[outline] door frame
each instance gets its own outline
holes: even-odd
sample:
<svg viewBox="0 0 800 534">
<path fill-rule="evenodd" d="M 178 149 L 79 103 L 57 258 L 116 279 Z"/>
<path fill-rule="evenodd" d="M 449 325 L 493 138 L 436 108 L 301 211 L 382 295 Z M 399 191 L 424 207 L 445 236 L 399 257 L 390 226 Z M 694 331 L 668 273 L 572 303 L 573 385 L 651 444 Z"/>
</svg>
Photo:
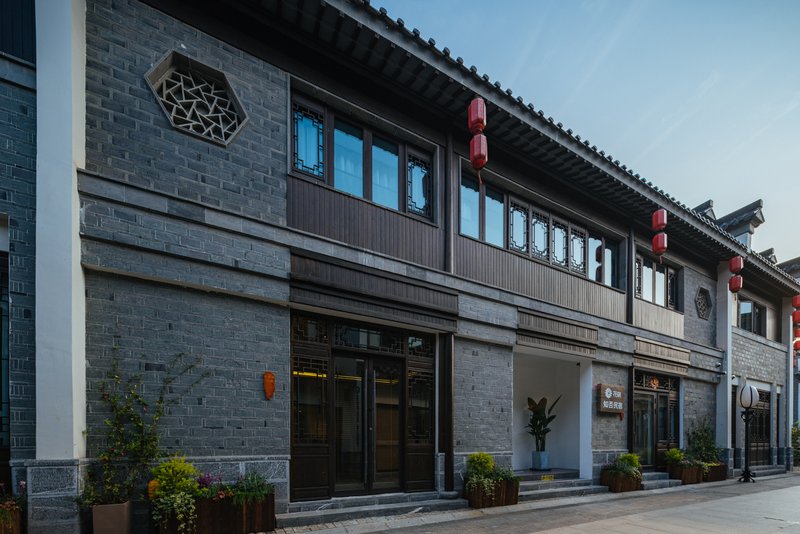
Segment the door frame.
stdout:
<svg viewBox="0 0 800 534">
<path fill-rule="evenodd" d="M 636 394 L 648 394 L 654 397 L 652 420 L 653 452 L 653 464 L 643 464 L 644 467 L 659 469 L 666 468 L 663 460 L 664 452 L 670 448 L 680 447 L 682 407 L 680 403 L 680 377 L 633 367 L 630 377 L 631 383 L 630 403 L 632 407 Z M 662 397 L 666 397 L 666 420 L 664 426 L 667 436 L 661 437 L 659 430 L 659 407 Z M 632 414 L 629 420 L 629 450 L 634 453 L 635 434 L 634 436 L 635 427 Z M 673 414 L 677 418 L 674 433 L 671 427 Z"/>
</svg>

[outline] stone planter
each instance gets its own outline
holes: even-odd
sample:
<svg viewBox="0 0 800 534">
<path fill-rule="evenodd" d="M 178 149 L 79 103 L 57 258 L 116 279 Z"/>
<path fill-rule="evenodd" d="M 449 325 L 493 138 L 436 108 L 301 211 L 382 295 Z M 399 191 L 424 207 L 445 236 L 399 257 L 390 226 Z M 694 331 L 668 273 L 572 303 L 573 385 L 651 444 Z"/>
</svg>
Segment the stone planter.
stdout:
<svg viewBox="0 0 800 534">
<path fill-rule="evenodd" d="M 704 475 L 704 481 L 708 482 L 712 482 L 723 481 L 727 479 L 728 473 L 728 468 L 726 464 L 720 464 L 718 465 L 713 465 L 709 466 L 708 471 Z"/>
<path fill-rule="evenodd" d="M 550 470 L 549 459 L 549 452 L 543 451 L 532 451 L 532 469 L 538 471 L 545 471 Z"/>
<path fill-rule="evenodd" d="M 92 521 L 94 534 L 130 534 L 131 530 L 131 504 L 129 500 L 124 503 L 114 504 L 96 505 L 92 506 Z"/>
</svg>

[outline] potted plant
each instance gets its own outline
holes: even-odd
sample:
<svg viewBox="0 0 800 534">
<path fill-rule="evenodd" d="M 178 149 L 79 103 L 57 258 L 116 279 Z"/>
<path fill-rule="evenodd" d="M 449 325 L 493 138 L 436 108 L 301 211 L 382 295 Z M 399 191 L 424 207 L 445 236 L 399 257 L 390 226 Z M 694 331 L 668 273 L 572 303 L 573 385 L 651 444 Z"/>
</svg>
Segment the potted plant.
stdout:
<svg viewBox="0 0 800 534">
<path fill-rule="evenodd" d="M 203 474 L 198 479 L 198 497 L 196 501 L 197 525 L 197 534 L 214 533 L 222 533 L 234 528 L 237 516 L 233 502 L 233 488 L 222 482 L 222 475 L 213 476 L 209 474 Z"/>
<path fill-rule="evenodd" d="M 239 479 L 232 488 L 232 499 L 235 507 L 236 521 L 236 533 L 247 534 L 253 532 L 275 531 L 276 525 L 274 495 L 274 486 L 268 483 L 262 475 L 256 472 L 252 472 Z"/>
<path fill-rule="evenodd" d="M 528 409 L 531 413 L 528 425 L 528 433 L 534 437 L 535 443 L 535 451 L 532 452 L 532 468 L 535 470 L 549 470 L 549 454 L 546 450 L 546 436 L 551 430 L 549 426 L 557 415 L 551 413 L 561 397 L 560 395 L 548 409 L 547 406 L 547 399 L 545 396 L 536 403 L 532 398 L 528 397 Z"/>
<path fill-rule="evenodd" d="M 610 492 L 622 492 L 633 491 L 641 489 L 641 479 L 642 481 L 641 467 L 638 455 L 631 453 L 619 455 L 612 464 L 605 467 L 601 476 L 601 485 L 608 485 Z"/>
<path fill-rule="evenodd" d="M 726 480 L 728 472 L 727 465 L 719 460 L 721 449 L 717 447 L 711 427 L 707 422 L 702 422 L 689 433 L 689 440 L 688 455 L 702 463 L 703 479 L 709 482 Z"/>
<path fill-rule="evenodd" d="M 6 493 L 5 484 L 0 481 L 0 534 L 22 534 L 23 530 L 23 514 L 27 493 L 27 488 L 25 480 L 20 480 L 18 486 L 18 491 L 17 495 Z"/>
<path fill-rule="evenodd" d="M 197 517 L 196 500 L 201 494 L 198 482 L 199 471 L 182 456 L 174 456 L 162 462 L 152 469 L 152 479 L 148 485 L 148 494 L 151 504 L 151 514 L 160 534 L 193 534 Z"/>
<path fill-rule="evenodd" d="M 665 461 L 667 465 L 670 479 L 680 479 L 682 484 L 694 484 L 702 481 L 702 466 L 697 462 L 687 458 L 683 451 L 677 448 L 673 448 L 665 451 Z"/>
<path fill-rule="evenodd" d="M 131 502 L 147 479 L 147 472 L 160 455 L 159 449 L 160 439 L 158 428 L 168 402 L 175 402 L 206 377 L 205 372 L 177 394 L 173 392 L 174 382 L 199 364 L 199 359 L 189 363 L 185 362 L 183 354 L 177 354 L 169 364 L 157 397 L 148 401 L 143 394 L 144 389 L 142 376 L 138 374 L 123 378 L 118 359 L 113 357 L 111 370 L 107 374 L 107 379 L 99 385 L 100 399 L 108 415 L 103 422 L 105 426 L 104 447 L 97 456 L 97 462 L 88 466 L 84 479 L 83 490 L 78 501 L 83 508 L 91 507 L 93 534 L 128 534 L 131 530 Z"/>
<path fill-rule="evenodd" d="M 510 468 L 496 467 L 494 460 L 489 454 L 480 452 L 469 455 L 467 459 L 467 467 L 465 475 L 465 496 L 472 508 L 479 508 L 508 505 L 518 503 L 520 478 L 516 476 Z"/>
<path fill-rule="evenodd" d="M 504 467 L 496 467 L 494 473 L 494 477 L 497 482 L 496 488 L 498 488 L 498 505 L 511 505 L 518 504 L 519 494 L 520 477 L 515 475 L 512 469 Z"/>
</svg>

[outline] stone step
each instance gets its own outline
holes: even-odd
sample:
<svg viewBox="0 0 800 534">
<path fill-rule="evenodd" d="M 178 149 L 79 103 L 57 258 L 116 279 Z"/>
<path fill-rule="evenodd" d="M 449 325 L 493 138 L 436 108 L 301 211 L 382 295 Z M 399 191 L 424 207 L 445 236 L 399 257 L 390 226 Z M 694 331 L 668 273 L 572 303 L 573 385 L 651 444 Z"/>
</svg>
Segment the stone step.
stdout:
<svg viewBox="0 0 800 534">
<path fill-rule="evenodd" d="M 678 480 L 665 478 L 663 479 L 643 480 L 642 485 L 644 490 L 649 490 L 680 486 L 682 481 Z"/>
<path fill-rule="evenodd" d="M 779 465 L 775 465 L 773 466 L 751 466 L 750 470 L 756 477 L 760 477 L 774 475 L 783 474 L 787 472 L 785 466 Z M 734 472 L 734 477 L 737 478 L 740 476 L 744 469 L 735 469 Z"/>
<path fill-rule="evenodd" d="M 524 481 L 520 483 L 520 492 L 538 491 L 548 489 L 554 489 L 570 487 L 580 487 L 589 486 L 593 483 L 591 479 L 579 479 L 566 479 L 547 481 Z"/>
<path fill-rule="evenodd" d="M 647 472 L 642 472 L 643 477 L 643 481 L 660 481 L 669 479 L 669 475 L 665 472 L 660 472 L 651 471 Z"/>
<path fill-rule="evenodd" d="M 441 496 L 436 492 L 428 491 L 430 492 L 391 493 L 346 497 L 341 497 L 323 500 L 296 502 L 289 503 L 288 513 L 300 512 L 321 511 L 325 510 L 351 508 L 360 507 L 434 500 L 439 499 Z"/>
<path fill-rule="evenodd" d="M 443 511 L 468 508 L 468 502 L 464 499 L 435 499 L 418 501 L 400 502 L 317 510 L 292 512 L 276 515 L 278 528 L 296 527 L 371 517 L 395 516 L 406 514 L 436 511 Z"/>
<path fill-rule="evenodd" d="M 579 471 L 575 469 L 554 468 L 546 471 L 537 471 L 530 469 L 522 470 L 518 470 L 513 473 L 517 476 L 520 477 L 522 481 L 542 481 L 568 479 L 577 479 L 579 476 Z"/>
<path fill-rule="evenodd" d="M 519 499 L 520 502 L 557 498 L 572 497 L 595 494 L 608 492 L 608 486 L 592 485 L 587 485 L 583 486 L 551 489 L 546 489 L 535 491 L 530 491 L 520 492 Z"/>
</svg>

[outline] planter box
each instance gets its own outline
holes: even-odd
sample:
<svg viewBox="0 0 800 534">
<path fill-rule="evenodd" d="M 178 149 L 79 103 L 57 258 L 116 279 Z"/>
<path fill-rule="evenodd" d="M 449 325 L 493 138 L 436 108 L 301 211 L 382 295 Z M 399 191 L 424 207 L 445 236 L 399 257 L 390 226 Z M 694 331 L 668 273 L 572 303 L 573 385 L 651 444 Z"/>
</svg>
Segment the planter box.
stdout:
<svg viewBox="0 0 800 534">
<path fill-rule="evenodd" d="M 196 527 L 196 534 L 213 534 L 227 532 L 235 525 L 237 508 L 233 504 L 232 499 L 214 500 L 210 499 L 197 500 L 196 507 L 197 514 Z"/>
<path fill-rule="evenodd" d="M 482 508 L 518 504 L 519 492 L 519 481 L 504 480 L 502 481 L 495 481 L 494 488 L 494 494 L 490 497 L 479 487 L 468 491 L 465 489 L 465 497 L 468 501 L 471 508 Z"/>
<path fill-rule="evenodd" d="M 518 504 L 519 494 L 519 481 L 506 480 L 500 482 L 504 487 L 504 496 L 503 505 L 513 505 Z"/>
<path fill-rule="evenodd" d="M 703 479 L 703 470 L 698 466 L 691 466 L 687 467 L 683 466 L 673 466 L 675 465 L 669 467 L 669 475 L 670 479 L 680 479 L 683 485 L 701 483 Z"/>
<path fill-rule="evenodd" d="M 92 521 L 94 534 L 129 534 L 131 531 L 131 504 L 129 500 L 124 503 L 114 504 L 96 505 L 92 506 Z"/>
<path fill-rule="evenodd" d="M 217 501 L 205 499 L 196 502 L 197 519 L 191 534 L 249 534 L 255 532 L 267 532 L 275 530 L 276 524 L 274 494 L 270 494 L 262 501 L 250 503 L 240 506 L 235 506 L 232 499 L 224 499 Z M 155 531 L 159 534 L 176 534 L 178 530 L 178 524 L 175 518 L 171 518 L 164 524 L 155 525 Z"/>
<path fill-rule="evenodd" d="M 601 482 L 606 481 L 603 485 L 607 485 L 609 487 L 609 491 L 616 493 L 623 492 L 636 491 L 641 489 L 641 480 L 637 478 L 623 475 L 608 471 L 604 471 L 601 474 Z"/>
<path fill-rule="evenodd" d="M 0 534 L 22 534 L 22 515 L 20 510 L 16 510 L 9 512 L 10 518 L 9 522 L 4 524 L 0 522 Z"/>
<path fill-rule="evenodd" d="M 234 510 L 236 515 L 235 532 L 243 534 L 249 534 L 253 532 L 263 532 L 274 531 L 276 527 L 276 523 L 274 497 L 274 493 L 268 495 L 263 501 L 248 503 Z M 231 532 L 228 526 L 228 530 L 220 531 L 221 534 Z"/>
<path fill-rule="evenodd" d="M 727 479 L 728 473 L 728 468 L 726 464 L 721 464 L 719 465 L 712 465 L 708 467 L 708 472 L 704 474 L 704 481 L 708 482 L 712 482 L 723 481 Z"/>
</svg>

